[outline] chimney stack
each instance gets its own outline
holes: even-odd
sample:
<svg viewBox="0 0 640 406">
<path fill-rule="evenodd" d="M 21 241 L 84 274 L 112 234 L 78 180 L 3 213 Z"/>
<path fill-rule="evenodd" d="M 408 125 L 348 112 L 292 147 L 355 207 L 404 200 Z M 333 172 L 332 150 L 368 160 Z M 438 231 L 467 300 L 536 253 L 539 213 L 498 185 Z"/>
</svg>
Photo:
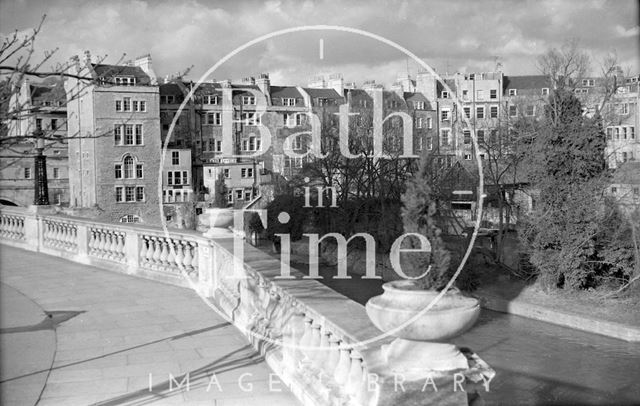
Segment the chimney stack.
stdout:
<svg viewBox="0 0 640 406">
<path fill-rule="evenodd" d="M 133 62 L 133 65 L 139 67 L 149 76 L 151 80 L 151 84 L 157 84 L 158 80 L 152 66 L 152 60 L 150 54 L 146 54 L 136 58 Z"/>
<path fill-rule="evenodd" d="M 259 87 L 260 91 L 264 94 L 268 101 L 269 99 L 270 101 L 270 83 L 269 74 L 267 73 L 261 73 L 255 83 Z"/>
</svg>

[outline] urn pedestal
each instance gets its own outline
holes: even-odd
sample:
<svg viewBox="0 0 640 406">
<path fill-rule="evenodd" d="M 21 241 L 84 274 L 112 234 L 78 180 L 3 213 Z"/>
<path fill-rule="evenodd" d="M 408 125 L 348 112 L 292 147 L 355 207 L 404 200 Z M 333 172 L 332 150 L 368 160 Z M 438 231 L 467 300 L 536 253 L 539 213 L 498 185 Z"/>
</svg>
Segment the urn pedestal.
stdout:
<svg viewBox="0 0 640 406">
<path fill-rule="evenodd" d="M 458 290 L 450 290 L 441 296 L 441 292 L 419 289 L 409 280 L 389 282 L 383 285 L 384 293 L 369 300 L 366 305 L 367 314 L 375 326 L 397 339 L 381 348 L 381 355 L 389 367 L 409 380 L 419 379 L 434 373 L 469 368 L 467 359 L 455 345 L 447 342 L 447 340 L 460 335 L 474 324 L 479 316 L 480 309 L 478 299 L 463 296 Z"/>
</svg>

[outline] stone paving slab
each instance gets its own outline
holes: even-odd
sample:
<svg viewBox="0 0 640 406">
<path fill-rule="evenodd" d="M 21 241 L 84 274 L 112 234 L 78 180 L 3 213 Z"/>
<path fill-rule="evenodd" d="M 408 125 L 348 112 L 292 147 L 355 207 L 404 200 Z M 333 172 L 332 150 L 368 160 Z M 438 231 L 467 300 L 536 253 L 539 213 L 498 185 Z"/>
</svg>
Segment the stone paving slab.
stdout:
<svg viewBox="0 0 640 406">
<path fill-rule="evenodd" d="M 49 375 L 37 405 L 131 405 L 135 404 L 170 405 L 192 404 L 197 405 L 295 405 L 299 403 L 267 366 L 263 358 L 255 352 L 241 333 L 211 310 L 195 293 L 190 290 L 70 262 L 57 258 L 0 245 L 0 281 L 23 294 L 45 311 L 59 311 L 60 322 L 54 328 L 56 341 L 50 342 L 48 351 L 56 351 L 51 368 L 38 369 L 40 375 Z M 33 375 L 20 372 L 12 382 L 15 388 L 35 394 L 36 388 L 28 384 Z M 36 404 L 17 397 L 16 391 L 6 392 L 2 382 L 1 404 Z M 13 325 L 21 320 L 15 305 L 5 306 L 12 315 Z M 38 318 L 31 314 L 24 317 L 24 323 L 31 322 Z M 10 350 L 3 342 L 1 353 Z M 189 387 L 183 379 L 188 375 Z"/>
</svg>

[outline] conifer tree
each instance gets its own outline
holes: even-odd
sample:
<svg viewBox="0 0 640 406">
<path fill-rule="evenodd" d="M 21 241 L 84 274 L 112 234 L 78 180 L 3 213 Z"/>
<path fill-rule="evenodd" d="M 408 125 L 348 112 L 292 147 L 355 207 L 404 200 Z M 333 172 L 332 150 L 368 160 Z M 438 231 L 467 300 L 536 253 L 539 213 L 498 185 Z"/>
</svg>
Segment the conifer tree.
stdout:
<svg viewBox="0 0 640 406">
<path fill-rule="evenodd" d="M 450 262 L 450 254 L 446 249 L 440 236 L 441 232 L 437 227 L 434 217 L 436 210 L 436 202 L 433 198 L 430 181 L 431 160 L 427 154 L 423 154 L 420 160 L 418 171 L 407 181 L 406 190 L 401 199 L 403 204 L 401 213 L 404 227 L 404 233 L 417 233 L 426 236 L 431 245 L 431 253 L 409 253 L 405 257 L 409 264 L 405 273 L 410 276 L 418 276 L 422 274 L 431 266 L 429 273 L 415 282 L 422 289 L 428 289 L 441 290 L 447 283 L 453 273 L 449 268 Z M 402 248 L 411 248 L 415 249 L 420 247 L 420 243 L 417 238 L 406 238 L 407 246 Z"/>
</svg>

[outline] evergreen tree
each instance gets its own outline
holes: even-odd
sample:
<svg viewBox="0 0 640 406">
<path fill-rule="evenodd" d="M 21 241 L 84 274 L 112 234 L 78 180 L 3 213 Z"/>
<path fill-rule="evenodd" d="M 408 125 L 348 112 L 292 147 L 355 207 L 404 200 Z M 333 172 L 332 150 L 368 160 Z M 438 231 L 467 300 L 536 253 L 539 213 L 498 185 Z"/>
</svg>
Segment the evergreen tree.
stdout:
<svg viewBox="0 0 640 406">
<path fill-rule="evenodd" d="M 440 290 L 445 287 L 453 273 L 449 268 L 450 262 L 450 254 L 446 249 L 440 235 L 440 231 L 436 225 L 434 217 L 436 210 L 436 203 L 433 197 L 430 182 L 431 161 L 427 155 L 423 154 L 420 160 L 418 171 L 407 181 L 406 190 L 401 199 L 403 204 L 401 212 L 404 229 L 404 233 L 417 233 L 426 236 L 431 245 L 431 253 L 408 253 L 405 257 L 409 265 L 404 273 L 410 276 L 418 276 L 422 274 L 431 266 L 429 273 L 415 282 L 422 289 L 431 289 Z M 420 247 L 419 239 L 407 237 L 406 241 L 408 246 L 402 248 L 411 248 L 415 249 Z"/>
</svg>

